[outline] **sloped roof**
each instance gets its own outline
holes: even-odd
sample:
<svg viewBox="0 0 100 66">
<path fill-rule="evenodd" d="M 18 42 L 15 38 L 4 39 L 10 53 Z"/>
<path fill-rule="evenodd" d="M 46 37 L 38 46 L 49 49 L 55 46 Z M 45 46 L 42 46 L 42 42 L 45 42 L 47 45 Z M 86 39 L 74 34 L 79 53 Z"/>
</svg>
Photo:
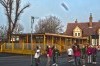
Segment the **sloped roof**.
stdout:
<svg viewBox="0 0 100 66">
<path fill-rule="evenodd" d="M 82 31 L 82 36 L 84 37 L 97 34 L 97 31 L 100 27 L 100 22 L 92 22 L 92 28 L 89 28 L 89 22 L 84 22 L 82 23 L 69 23 L 67 24 L 67 28 L 65 32 L 65 34 L 69 36 L 73 36 L 73 30 L 77 25 Z"/>
</svg>

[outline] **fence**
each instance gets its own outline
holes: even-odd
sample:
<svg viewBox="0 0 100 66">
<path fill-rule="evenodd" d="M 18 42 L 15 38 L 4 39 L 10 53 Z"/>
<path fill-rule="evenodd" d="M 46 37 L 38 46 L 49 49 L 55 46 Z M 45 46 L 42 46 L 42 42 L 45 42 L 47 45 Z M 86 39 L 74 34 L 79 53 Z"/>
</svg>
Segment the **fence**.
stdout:
<svg viewBox="0 0 100 66">
<path fill-rule="evenodd" d="M 35 49 L 36 51 L 36 46 L 40 46 L 41 48 L 41 52 L 44 53 L 45 53 L 46 45 L 48 45 L 47 43 L 44 47 L 44 44 L 38 44 L 24 43 L 19 44 L 21 43 L 5 43 L 1 45 L 0 48 L 1 49 L 0 52 L 14 53 L 23 54 L 34 54 Z M 66 50 L 68 46 L 64 46 L 58 45 L 56 43 L 57 48 L 61 51 L 59 52 L 65 51 L 66 51 Z M 54 44 L 53 43 L 53 45 L 54 45 Z M 31 50 L 31 48 L 32 48 L 32 49 Z"/>
<path fill-rule="evenodd" d="M 1 45 L 0 48 L 1 49 L 0 52 L 15 53 L 22 54 L 34 54 L 34 52 L 35 51 L 31 50 L 31 44 L 25 44 L 13 43 L 5 43 Z"/>
</svg>

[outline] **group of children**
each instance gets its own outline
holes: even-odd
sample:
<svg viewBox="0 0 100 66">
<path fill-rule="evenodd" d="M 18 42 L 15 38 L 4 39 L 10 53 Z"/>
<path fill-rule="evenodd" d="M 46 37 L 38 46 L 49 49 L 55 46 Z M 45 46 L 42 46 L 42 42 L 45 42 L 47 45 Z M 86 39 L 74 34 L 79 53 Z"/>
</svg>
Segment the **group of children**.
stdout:
<svg viewBox="0 0 100 66">
<path fill-rule="evenodd" d="M 76 66 L 85 66 L 87 62 L 88 63 L 91 63 L 96 64 L 96 60 L 97 52 L 96 46 L 88 45 L 86 46 L 82 46 L 81 49 L 79 45 L 75 43 L 72 47 L 68 48 L 67 53 L 68 53 L 68 57 L 67 61 L 70 62 L 74 62 L 72 63 Z M 46 49 L 46 52 L 47 62 L 46 66 L 58 66 L 58 58 L 60 55 L 60 53 L 56 46 L 52 46 L 52 48 L 49 44 Z M 40 56 L 41 54 L 40 49 L 38 46 L 36 52 L 34 56 L 35 60 L 35 66 L 39 66 L 40 60 Z"/>
<path fill-rule="evenodd" d="M 86 46 L 82 46 L 81 49 L 79 45 L 75 43 L 74 45 L 67 50 L 68 56 L 68 62 L 74 61 L 75 66 L 80 66 L 81 65 L 85 66 L 87 62 L 88 63 L 91 63 L 96 64 L 96 59 L 97 51 L 96 46 L 90 45 Z"/>
<path fill-rule="evenodd" d="M 51 65 L 56 66 L 58 66 L 58 63 L 57 65 L 58 61 L 58 57 L 60 56 L 60 53 L 56 46 L 50 47 L 52 46 L 47 46 L 46 50 L 47 56 L 47 62 L 46 66 L 53 66 Z M 52 63 L 52 61 L 53 61 L 53 62 Z"/>
<path fill-rule="evenodd" d="M 46 47 L 46 50 L 47 62 L 46 66 L 58 66 L 57 62 L 58 64 L 58 58 L 60 55 L 59 51 L 56 46 L 51 47 L 50 45 Z M 39 66 L 40 60 L 40 54 L 41 56 L 40 49 L 38 47 L 34 56 L 35 60 L 35 66 Z M 53 62 L 52 63 L 52 61 L 53 61 Z"/>
</svg>

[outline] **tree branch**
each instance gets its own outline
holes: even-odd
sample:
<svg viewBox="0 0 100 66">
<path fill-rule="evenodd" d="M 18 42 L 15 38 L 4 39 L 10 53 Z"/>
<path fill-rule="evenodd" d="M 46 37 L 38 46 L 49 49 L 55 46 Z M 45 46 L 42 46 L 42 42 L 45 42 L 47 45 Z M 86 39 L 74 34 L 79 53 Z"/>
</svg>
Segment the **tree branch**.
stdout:
<svg viewBox="0 0 100 66">
<path fill-rule="evenodd" d="M 18 14 L 18 17 L 22 12 L 23 14 L 24 9 L 25 9 L 30 6 L 29 4 L 27 5 L 20 10 Z"/>
<path fill-rule="evenodd" d="M 29 4 L 24 7 L 19 11 L 19 8 L 20 0 L 16 1 L 16 14 L 15 19 L 12 30 L 13 31 L 17 22 L 18 19 L 21 13 L 23 13 L 24 9 L 25 9 L 30 6 Z"/>
<path fill-rule="evenodd" d="M 5 7 L 6 9 L 7 7 L 7 5 L 5 1 L 6 0 L 2 1 L 4 0 L 0 0 L 1 5 Z"/>
</svg>

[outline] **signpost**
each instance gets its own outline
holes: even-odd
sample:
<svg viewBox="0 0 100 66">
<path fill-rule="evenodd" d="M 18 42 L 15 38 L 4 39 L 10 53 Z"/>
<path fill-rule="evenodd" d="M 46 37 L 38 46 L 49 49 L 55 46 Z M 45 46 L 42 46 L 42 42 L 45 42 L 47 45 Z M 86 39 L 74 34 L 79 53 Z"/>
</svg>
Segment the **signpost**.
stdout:
<svg viewBox="0 0 100 66">
<path fill-rule="evenodd" d="M 33 27 L 34 19 L 38 19 L 38 17 L 35 17 L 31 16 L 31 49 L 33 52 L 33 37 L 32 39 L 33 35 L 32 37 L 33 31 Z M 32 57 L 33 53 L 31 53 L 31 66 L 33 66 L 33 55 Z"/>
</svg>

